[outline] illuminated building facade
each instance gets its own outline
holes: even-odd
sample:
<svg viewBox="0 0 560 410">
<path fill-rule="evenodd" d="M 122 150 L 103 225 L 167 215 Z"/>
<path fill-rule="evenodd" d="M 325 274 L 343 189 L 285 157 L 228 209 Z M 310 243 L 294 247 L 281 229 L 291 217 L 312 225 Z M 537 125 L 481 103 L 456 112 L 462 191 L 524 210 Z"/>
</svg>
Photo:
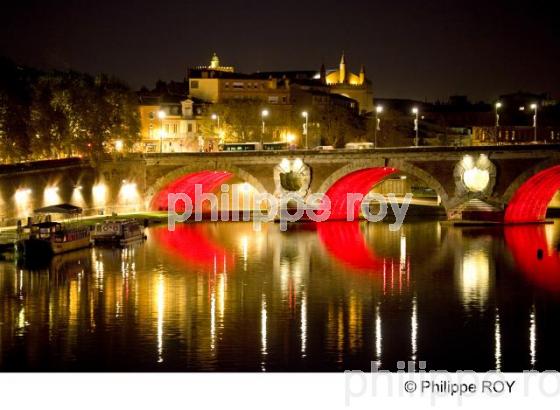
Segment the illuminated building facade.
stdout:
<svg viewBox="0 0 560 410">
<path fill-rule="evenodd" d="M 204 142 L 202 135 L 201 119 L 205 111 L 205 104 L 192 98 L 183 98 L 172 96 L 140 96 L 140 102 L 139 106 L 141 129 L 141 140 L 135 148 L 136 151 L 149 153 L 162 152 L 183 152 L 204 150 Z"/>
<path fill-rule="evenodd" d="M 327 84 L 331 93 L 342 95 L 357 101 L 360 113 L 364 113 L 373 112 L 373 93 L 371 83 L 365 76 L 365 68 L 362 64 L 359 74 L 352 73 L 348 70 L 344 54 L 343 52 L 338 69 L 329 70 L 325 70 L 324 66 L 321 68 L 320 79 Z"/>
<path fill-rule="evenodd" d="M 302 93 L 310 92 L 340 95 L 355 101 L 355 105 L 347 104 L 353 108 L 357 108 L 360 113 L 373 112 L 373 95 L 370 82 L 365 76 L 365 69 L 362 65 L 359 74 L 354 74 L 347 69 L 344 54 L 337 69 L 326 71 L 323 65 L 320 71 L 312 70 L 259 72 L 251 74 L 236 73 L 232 67 L 221 67 L 219 58 L 214 54 L 209 65 L 193 68 L 188 71 L 189 87 L 190 96 L 212 103 L 219 103 L 230 99 L 254 98 L 262 100 L 264 104 L 279 105 L 297 104 L 297 99 Z"/>
</svg>

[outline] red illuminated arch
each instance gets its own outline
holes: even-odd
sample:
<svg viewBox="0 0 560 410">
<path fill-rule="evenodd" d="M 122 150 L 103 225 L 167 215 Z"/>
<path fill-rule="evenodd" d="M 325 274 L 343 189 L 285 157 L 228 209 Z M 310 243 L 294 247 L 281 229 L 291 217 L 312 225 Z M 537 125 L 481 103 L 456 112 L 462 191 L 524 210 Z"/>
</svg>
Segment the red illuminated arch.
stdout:
<svg viewBox="0 0 560 410">
<path fill-rule="evenodd" d="M 353 211 L 354 218 L 358 218 L 360 211 L 360 207 L 361 201 L 356 201 L 352 204 L 348 204 L 348 193 L 353 193 L 360 194 L 364 196 L 368 194 L 375 185 L 390 175 L 399 171 L 397 169 L 389 167 L 377 167 L 373 168 L 367 168 L 348 173 L 330 186 L 325 195 L 329 198 L 331 205 L 331 212 L 329 220 L 347 220 L 348 206 L 350 206 Z"/>
<path fill-rule="evenodd" d="M 208 225 L 204 224 L 182 224 L 176 226 L 175 230 L 171 231 L 166 228 L 153 229 L 151 233 L 159 244 L 175 258 L 190 267 L 196 267 L 208 270 L 209 272 L 217 269 L 222 270 L 233 268 L 234 262 L 234 257 L 225 248 L 211 240 L 211 236 Z"/>
<path fill-rule="evenodd" d="M 360 222 L 334 222 L 325 222 L 316 224 L 318 235 L 321 242 L 325 247 L 328 252 L 333 258 L 347 267 L 359 272 L 379 274 L 388 271 L 390 272 L 394 270 L 394 265 L 400 263 L 393 258 L 378 257 L 374 251 L 367 246 L 360 228 Z"/>
<path fill-rule="evenodd" d="M 560 252 L 548 244 L 544 226 L 526 225 L 526 226 L 505 227 L 505 236 L 506 242 L 512 253 L 518 268 L 534 283 L 548 290 L 556 292 L 560 291 Z"/>
<path fill-rule="evenodd" d="M 193 205 L 195 202 L 195 190 L 197 185 L 200 185 L 202 193 L 208 193 L 216 191 L 221 185 L 226 182 L 234 176 L 230 171 L 217 171 L 205 170 L 184 175 L 165 185 L 155 194 L 151 202 L 150 208 L 153 210 L 168 210 L 168 194 L 173 193 L 183 193 L 190 197 Z M 178 201 L 176 209 L 179 213 L 184 210 L 184 202 Z M 206 201 L 204 205 L 208 205 Z"/>
<path fill-rule="evenodd" d="M 554 195 L 560 188 L 560 164 L 539 172 L 531 177 L 518 188 L 512 198 L 509 202 L 505 214 L 505 222 L 510 223 L 537 222 L 545 219 L 548 206 Z"/>
</svg>

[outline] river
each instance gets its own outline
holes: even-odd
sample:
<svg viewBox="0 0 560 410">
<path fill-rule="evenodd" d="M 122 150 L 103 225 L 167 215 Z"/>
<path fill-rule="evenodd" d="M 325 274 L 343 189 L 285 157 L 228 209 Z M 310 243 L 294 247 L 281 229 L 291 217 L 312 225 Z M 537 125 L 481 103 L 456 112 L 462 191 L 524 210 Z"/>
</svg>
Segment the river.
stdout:
<svg viewBox="0 0 560 410">
<path fill-rule="evenodd" d="M 171 233 L 166 226 L 149 227 L 146 242 L 125 249 L 93 248 L 56 257 L 45 267 L 27 269 L 12 262 L 0 262 L 0 370 L 51 371 L 339 371 L 355 369 L 369 370 L 375 360 L 383 369 L 396 370 L 399 361 L 424 361 L 426 369 L 523 371 L 531 369 L 560 371 L 560 326 L 560 256 L 559 252 L 560 224 L 558 219 L 555 224 L 512 227 L 455 227 L 436 221 L 406 223 L 399 231 L 391 232 L 387 224 L 333 222 L 320 224 L 300 223 L 281 233 L 278 224 L 266 224 L 256 233 L 251 223 L 196 223 L 180 225 Z"/>
</svg>

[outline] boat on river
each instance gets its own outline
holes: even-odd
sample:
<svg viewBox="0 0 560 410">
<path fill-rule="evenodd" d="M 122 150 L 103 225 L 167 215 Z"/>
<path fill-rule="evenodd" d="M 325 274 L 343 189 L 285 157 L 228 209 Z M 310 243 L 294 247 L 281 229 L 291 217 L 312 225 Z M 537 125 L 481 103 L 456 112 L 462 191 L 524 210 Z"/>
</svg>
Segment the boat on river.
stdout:
<svg viewBox="0 0 560 410">
<path fill-rule="evenodd" d="M 40 215 L 47 215 L 44 219 L 37 222 L 33 222 L 33 218 L 28 218 L 28 222 L 24 227 L 20 222 L 17 227 L 16 252 L 18 257 L 26 259 L 35 258 L 44 258 L 84 248 L 91 246 L 90 229 L 79 225 L 77 217 L 82 213 L 82 208 L 69 204 L 61 204 L 37 209 L 33 213 Z M 71 216 L 76 218 L 69 221 L 61 222 L 51 221 L 51 214 L 61 214 Z"/>
<path fill-rule="evenodd" d="M 108 244 L 112 245 L 125 246 L 132 243 L 140 241 L 146 238 L 144 231 L 144 227 L 137 221 L 133 219 L 125 219 L 121 220 L 107 220 L 96 224 L 92 234 L 92 238 L 95 244 Z"/>
</svg>

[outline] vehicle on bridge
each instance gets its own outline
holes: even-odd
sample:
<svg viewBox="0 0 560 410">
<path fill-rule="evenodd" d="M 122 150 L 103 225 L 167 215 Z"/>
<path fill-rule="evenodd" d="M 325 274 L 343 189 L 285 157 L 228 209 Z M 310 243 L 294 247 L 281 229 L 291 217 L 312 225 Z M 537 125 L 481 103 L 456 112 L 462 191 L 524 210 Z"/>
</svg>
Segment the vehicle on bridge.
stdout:
<svg viewBox="0 0 560 410">
<path fill-rule="evenodd" d="M 263 149 L 267 151 L 284 150 L 290 149 L 289 148 L 289 146 L 287 142 L 265 142 L 263 145 Z"/>
<path fill-rule="evenodd" d="M 241 151 L 253 151 L 262 150 L 269 151 L 286 150 L 290 148 L 287 142 L 266 142 L 262 144 L 259 142 L 247 142 L 245 143 L 229 143 L 219 144 L 220 151 L 236 152 Z"/>
<path fill-rule="evenodd" d="M 367 149 L 371 149 L 375 148 L 374 143 L 370 142 L 351 142 L 346 144 L 345 145 L 345 149 L 356 150 Z"/>
<path fill-rule="evenodd" d="M 244 143 L 224 143 L 219 146 L 220 151 L 232 152 L 245 151 L 256 151 L 261 149 L 261 143 L 257 142 L 248 142 Z"/>
</svg>

